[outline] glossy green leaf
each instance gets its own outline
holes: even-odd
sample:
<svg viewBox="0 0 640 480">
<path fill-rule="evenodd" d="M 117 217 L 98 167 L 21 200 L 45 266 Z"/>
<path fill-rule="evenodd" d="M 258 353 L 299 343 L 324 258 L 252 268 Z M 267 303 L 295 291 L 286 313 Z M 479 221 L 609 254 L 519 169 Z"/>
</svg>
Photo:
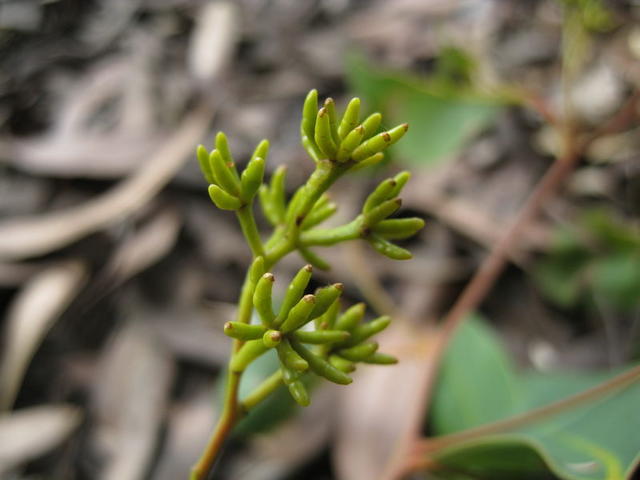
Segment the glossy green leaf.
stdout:
<svg viewBox="0 0 640 480">
<path fill-rule="evenodd" d="M 628 387 L 553 415 L 542 417 L 535 422 L 504 433 L 485 436 L 438 451 L 433 458 L 440 466 L 438 476 L 448 479 L 472 478 L 479 479 L 545 478 L 545 472 L 551 472 L 558 478 L 570 480 L 626 480 L 640 460 L 640 413 L 640 382 Z M 525 373 L 516 376 L 504 350 L 490 329 L 475 318 L 467 321 L 456 335 L 445 358 L 432 412 L 432 425 L 437 434 L 449 434 L 513 416 L 567 397 L 599 384 L 612 376 L 611 372 L 535 374 Z"/>
<path fill-rule="evenodd" d="M 516 376 L 509 359 L 495 335 L 486 324 L 481 321 L 478 315 L 464 322 L 449 346 L 440 372 L 438 385 L 434 399 L 432 414 L 433 427 L 438 434 L 450 433 L 485 424 L 506 417 L 519 411 L 522 404 Z"/>
</svg>

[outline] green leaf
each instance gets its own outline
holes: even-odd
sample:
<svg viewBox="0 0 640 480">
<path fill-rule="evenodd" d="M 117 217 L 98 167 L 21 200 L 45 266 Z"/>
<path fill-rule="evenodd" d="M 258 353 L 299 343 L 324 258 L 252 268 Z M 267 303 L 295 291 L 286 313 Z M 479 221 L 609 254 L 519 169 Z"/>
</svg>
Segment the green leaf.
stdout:
<svg viewBox="0 0 640 480">
<path fill-rule="evenodd" d="M 486 324 L 482 322 L 479 316 L 475 315 L 465 321 L 452 341 L 446 354 L 439 376 L 439 380 L 433 403 L 432 420 L 435 432 L 441 434 L 450 433 L 491 422 L 521 411 L 522 402 L 516 378 L 507 355 L 495 335 Z"/>
<path fill-rule="evenodd" d="M 570 480 L 622 480 L 630 478 L 634 468 L 640 461 L 640 416 L 637 409 L 640 404 L 640 384 L 637 383 L 602 400 L 565 412 L 513 433 L 487 436 L 481 439 L 467 442 L 443 451 L 434 459 L 445 467 L 466 472 L 477 478 L 489 479 L 500 478 L 524 478 L 543 466 L 560 478 Z"/>
<path fill-rule="evenodd" d="M 612 305 L 623 310 L 631 310 L 638 305 L 640 298 L 640 251 L 628 252 L 611 255 L 594 261 L 591 266 L 592 282 L 592 289 L 595 295 L 600 297 Z"/>
<path fill-rule="evenodd" d="M 467 140 L 492 122 L 503 105 L 502 101 L 494 97 L 483 96 L 475 92 L 468 87 L 445 82 L 440 76 L 429 79 L 414 77 L 404 74 L 387 72 L 373 67 L 359 56 L 353 55 L 347 58 L 347 75 L 351 88 L 361 94 L 374 108 L 383 111 L 386 123 L 391 124 L 407 122 L 412 126 L 405 139 L 393 148 L 405 161 L 421 164 L 434 165 L 450 157 L 459 151 Z"/>
<path fill-rule="evenodd" d="M 473 478 L 479 479 L 545 478 L 544 474 L 549 471 L 559 478 L 570 480 L 625 480 L 640 461 L 640 413 L 640 382 L 628 387 L 552 415 L 542 417 L 535 422 L 505 433 L 488 435 L 435 452 L 433 460 L 437 463 L 439 477 L 449 479 Z M 599 384 L 612 376 L 614 372 L 569 372 L 551 374 L 525 373 L 515 376 L 510 363 L 494 334 L 476 318 L 471 318 L 457 333 L 445 357 L 432 411 L 432 425 L 437 434 L 448 434 L 475 427 L 493 420 L 504 419 L 567 397 Z"/>
</svg>

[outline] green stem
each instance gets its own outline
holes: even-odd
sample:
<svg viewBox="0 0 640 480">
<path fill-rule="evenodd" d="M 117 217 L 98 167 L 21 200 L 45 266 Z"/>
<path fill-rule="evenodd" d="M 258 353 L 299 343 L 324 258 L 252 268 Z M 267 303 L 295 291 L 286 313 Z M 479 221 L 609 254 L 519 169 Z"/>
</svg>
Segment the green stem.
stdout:
<svg viewBox="0 0 640 480">
<path fill-rule="evenodd" d="M 329 229 L 316 229 L 301 233 L 298 241 L 304 246 L 315 246 L 313 245 L 328 246 L 343 242 L 360 238 L 362 235 L 357 221 L 353 221 L 348 224 Z"/>
<path fill-rule="evenodd" d="M 222 413 L 213 434 L 210 439 L 202 455 L 191 471 L 190 480 L 205 480 L 207 476 L 214 464 L 221 450 L 226 439 L 231 432 L 238 418 L 238 406 L 237 397 L 241 374 L 235 372 L 229 371 L 227 381 L 224 404 Z"/>
<path fill-rule="evenodd" d="M 279 369 L 265 380 L 248 395 L 241 403 L 242 410 L 247 412 L 263 401 L 267 397 L 277 389 L 282 383 L 282 371 Z"/>
<path fill-rule="evenodd" d="M 273 236 L 268 243 L 271 247 L 265 256 L 266 264 L 271 266 L 296 248 L 300 234 L 300 225 L 318 200 L 347 169 L 346 164 L 337 164 L 328 160 L 320 160 L 317 165 L 316 169 L 309 178 L 306 183 L 297 194 L 301 198 L 292 200 L 286 213 L 284 231 L 277 231 L 278 237 Z"/>
<path fill-rule="evenodd" d="M 248 242 L 254 257 L 266 255 L 258 231 L 252 209 L 252 204 L 250 203 L 245 205 L 236 211 L 236 214 L 242 229 L 244 235 Z"/>
</svg>

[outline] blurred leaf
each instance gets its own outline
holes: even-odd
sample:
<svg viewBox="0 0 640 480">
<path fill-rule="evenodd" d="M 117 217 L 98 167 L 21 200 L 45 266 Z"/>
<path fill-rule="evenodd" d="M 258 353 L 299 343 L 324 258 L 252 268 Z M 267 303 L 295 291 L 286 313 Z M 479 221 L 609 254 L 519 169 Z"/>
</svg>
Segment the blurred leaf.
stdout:
<svg viewBox="0 0 640 480">
<path fill-rule="evenodd" d="M 5 324 L 4 348 L 0 351 L 0 412 L 8 409 L 13 405 L 31 360 L 47 334 L 79 292 L 87 278 L 86 265 L 79 260 L 68 260 L 44 269 L 33 276 L 16 296 L 10 305 Z"/>
<path fill-rule="evenodd" d="M 446 354 L 439 377 L 439 381 L 434 400 L 432 415 L 434 430 L 439 433 L 450 433 L 491 422 L 516 413 L 521 405 L 516 378 L 507 355 L 495 335 L 476 314 L 465 321 L 452 341 Z"/>
<path fill-rule="evenodd" d="M 447 49 L 443 55 L 432 78 L 424 79 L 405 74 L 388 72 L 374 67 L 358 56 L 350 56 L 347 60 L 347 77 L 352 89 L 362 95 L 374 108 L 382 111 L 391 125 L 405 120 L 412 126 L 403 141 L 393 148 L 406 161 L 421 164 L 434 165 L 457 153 L 468 139 L 493 121 L 502 104 L 498 99 L 478 94 L 467 86 L 473 67 L 472 61 L 459 50 Z"/>
<path fill-rule="evenodd" d="M 5 477 L 4 474 L 28 461 L 46 453 L 57 446 L 70 436 L 79 425 L 82 419 L 82 413 L 79 408 L 68 405 L 47 405 L 17 410 L 0 416 L 0 478 L 15 478 L 10 473 Z"/>
<path fill-rule="evenodd" d="M 636 406 L 640 404 L 640 384 L 637 383 L 608 395 L 561 412 L 539 418 L 536 422 L 503 434 L 495 434 L 462 443 L 436 452 L 434 458 L 442 478 L 453 479 L 466 478 L 485 479 L 539 478 L 548 470 L 560 478 L 572 480 L 622 480 L 629 477 L 634 467 L 640 460 L 640 417 Z M 462 327 L 445 358 L 433 410 L 433 426 L 438 434 L 447 434 L 480 425 L 482 412 L 470 417 L 465 411 L 476 411 L 479 404 L 491 412 L 485 416 L 495 416 L 498 412 L 488 402 L 489 397 L 495 397 L 506 406 L 499 418 L 506 418 L 529 409 L 545 405 L 594 386 L 611 377 L 611 372 L 563 373 L 542 375 L 530 373 L 511 378 L 508 385 L 509 397 L 516 400 L 509 405 L 504 394 L 487 392 L 487 385 L 495 385 L 495 377 L 504 378 L 511 368 L 500 345 L 489 329 L 482 326 L 478 319 L 471 319 L 471 323 Z M 466 389 L 457 392 L 450 386 L 466 381 Z M 454 417 L 454 411 L 459 412 L 459 418 Z M 501 359 L 487 362 L 487 358 Z"/>
<path fill-rule="evenodd" d="M 610 303 L 622 309 L 629 310 L 633 308 L 638 304 L 640 293 L 640 251 L 637 252 L 616 254 L 601 259 L 595 260 L 592 264 L 593 283 L 592 288 L 596 295 L 600 295 Z"/>
<path fill-rule="evenodd" d="M 534 271 L 533 276 L 542 292 L 555 303 L 566 308 L 574 306 L 581 302 L 592 304 L 594 295 L 598 300 L 612 307 L 621 310 L 630 310 L 640 305 L 640 234 L 631 226 L 626 224 L 603 210 L 590 210 L 585 213 L 576 227 L 570 228 L 562 227 L 558 229 L 548 255 L 539 262 Z"/>
<path fill-rule="evenodd" d="M 631 250 L 636 251 L 640 249 L 640 232 L 632 227 L 622 222 L 609 212 L 603 209 L 594 209 L 586 212 L 580 222 L 581 225 L 597 239 L 601 247 L 614 251 L 619 250 Z"/>
</svg>

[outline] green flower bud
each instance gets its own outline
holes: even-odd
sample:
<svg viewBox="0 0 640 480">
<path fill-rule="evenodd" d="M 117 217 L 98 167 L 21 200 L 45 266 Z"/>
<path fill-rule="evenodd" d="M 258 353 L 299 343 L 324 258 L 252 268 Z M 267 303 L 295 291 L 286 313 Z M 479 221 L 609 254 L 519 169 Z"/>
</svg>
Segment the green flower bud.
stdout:
<svg viewBox="0 0 640 480">
<path fill-rule="evenodd" d="M 258 157 L 264 159 L 266 161 L 270 146 L 268 139 L 263 139 L 256 147 L 254 151 L 250 160 L 250 161 L 253 160 Z"/>
<path fill-rule="evenodd" d="M 261 338 L 267 330 L 263 325 L 253 325 L 240 322 L 230 321 L 224 324 L 224 333 L 228 336 L 242 341 L 253 340 Z"/>
<path fill-rule="evenodd" d="M 364 139 L 372 137 L 378 130 L 380 126 L 382 119 L 382 114 L 376 112 L 376 113 L 372 114 L 363 121 L 362 125 L 365 131 L 364 135 Z"/>
<path fill-rule="evenodd" d="M 367 158 L 357 163 L 349 169 L 349 172 L 353 172 L 369 167 L 379 164 L 384 158 L 384 154 L 380 152 Z"/>
<path fill-rule="evenodd" d="M 258 255 L 252 263 L 249 270 L 249 278 L 252 284 L 256 284 L 265 273 L 265 266 L 264 257 Z"/>
<path fill-rule="evenodd" d="M 268 327 L 272 326 L 275 318 L 272 307 L 272 289 L 275 278 L 272 273 L 265 273 L 257 282 L 253 297 L 253 303 L 264 325 Z"/>
<path fill-rule="evenodd" d="M 375 207 L 379 206 L 384 201 L 394 198 L 393 192 L 396 189 L 397 183 L 394 178 L 390 178 L 381 182 L 371 194 L 367 197 L 362 210 L 364 214 L 370 211 Z"/>
<path fill-rule="evenodd" d="M 409 251 L 394 244 L 388 241 L 376 234 L 372 234 L 367 237 L 367 241 L 371 244 L 374 249 L 383 255 L 396 260 L 404 260 L 411 259 L 412 255 Z"/>
<path fill-rule="evenodd" d="M 391 319 L 389 316 L 382 316 L 372 321 L 356 326 L 351 332 L 351 337 L 338 345 L 342 347 L 349 347 L 357 345 L 361 343 L 376 334 L 382 331 L 389 326 Z"/>
<path fill-rule="evenodd" d="M 407 171 L 404 171 L 397 174 L 394 178 L 396 185 L 394 190 L 390 194 L 389 198 L 392 198 L 398 196 L 406 184 L 411 177 L 411 173 Z"/>
<path fill-rule="evenodd" d="M 217 184 L 228 193 L 234 196 L 238 196 L 240 191 L 240 181 L 233 175 L 232 171 L 225 162 L 219 150 L 213 150 L 209 156 L 213 174 Z"/>
<path fill-rule="evenodd" d="M 350 132 L 339 145 L 338 152 L 336 156 L 338 162 L 345 162 L 349 160 L 353 151 L 359 146 L 363 139 L 365 131 L 363 125 L 360 125 Z"/>
<path fill-rule="evenodd" d="M 348 309 L 341 315 L 340 315 L 336 321 L 335 326 L 336 329 L 345 330 L 349 331 L 356 327 L 363 319 L 366 307 L 364 303 L 359 303 L 354 305 Z"/>
<path fill-rule="evenodd" d="M 269 348 L 273 348 L 277 346 L 281 341 L 283 337 L 281 332 L 277 330 L 267 330 L 262 337 L 263 342 L 265 346 Z"/>
<path fill-rule="evenodd" d="M 212 184 L 208 188 L 208 192 L 211 199 L 217 207 L 223 210 L 236 210 L 242 207 L 242 202 L 236 197 L 231 195 L 225 191 L 221 189 L 218 185 Z"/>
<path fill-rule="evenodd" d="M 375 341 L 371 343 L 366 343 L 358 345 L 348 348 L 340 350 L 336 353 L 340 356 L 348 360 L 356 362 L 361 361 L 371 356 L 378 349 L 378 345 Z"/>
<path fill-rule="evenodd" d="M 285 333 L 296 330 L 304 325 L 310 320 L 309 316 L 315 305 L 316 301 L 314 295 L 306 295 L 293 307 L 292 307 L 286 319 L 281 326 L 281 330 Z"/>
<path fill-rule="evenodd" d="M 265 162 L 263 158 L 259 157 L 256 157 L 251 159 L 246 168 L 242 173 L 241 178 L 241 187 L 242 197 L 247 201 L 251 200 L 255 195 L 262 184 L 265 168 Z"/>
<path fill-rule="evenodd" d="M 201 171 L 209 184 L 214 184 L 215 180 L 209 160 L 209 153 L 203 145 L 199 145 L 197 148 L 197 157 Z"/>
<path fill-rule="evenodd" d="M 323 107 L 318 111 L 315 128 L 315 134 L 314 138 L 317 145 L 324 156 L 324 158 L 334 158 L 337 152 L 337 148 L 332 136 L 330 120 L 327 110 Z"/>
<path fill-rule="evenodd" d="M 294 332 L 294 337 L 299 341 L 303 343 L 314 344 L 322 344 L 338 342 L 342 342 L 348 339 L 350 335 L 349 332 L 342 330 L 327 330 L 305 331 L 302 330 Z"/>
<path fill-rule="evenodd" d="M 352 382 L 352 379 L 343 372 L 339 370 L 327 361 L 313 353 L 296 340 L 292 340 L 291 343 L 292 348 L 305 360 L 307 361 L 311 370 L 318 375 L 323 377 L 335 383 L 346 385 Z"/>
<path fill-rule="evenodd" d="M 329 117 L 330 130 L 331 132 L 333 141 L 337 143 L 339 141 L 338 130 L 338 123 L 336 111 L 335 103 L 333 99 L 329 97 L 325 100 L 324 104 L 324 108 L 325 108 Z"/>
<path fill-rule="evenodd" d="M 287 318 L 291 310 L 302 297 L 307 286 L 311 278 L 313 267 L 310 265 L 306 265 L 299 270 L 290 283 L 288 287 L 281 305 L 276 321 L 276 325 L 282 324 Z"/>
<path fill-rule="evenodd" d="M 230 371 L 238 373 L 244 371 L 248 365 L 268 350 L 261 339 L 257 340 L 252 340 L 245 343 L 238 352 L 233 355 L 230 362 Z"/>
<path fill-rule="evenodd" d="M 314 319 L 316 330 L 332 330 L 337 318 L 340 308 L 340 301 L 338 297 L 331 305 L 323 315 L 319 316 Z"/>
<path fill-rule="evenodd" d="M 387 148 L 402 138 L 408 129 L 408 124 L 403 124 L 385 132 L 383 132 L 367 140 L 354 150 L 351 156 L 352 160 L 357 162 L 363 160 L 368 157 Z"/>
<path fill-rule="evenodd" d="M 310 398 L 306 388 L 301 381 L 297 380 L 292 382 L 287 386 L 290 393 L 293 399 L 301 406 L 305 407 L 310 404 Z"/>
<path fill-rule="evenodd" d="M 238 173 L 236 169 L 234 160 L 229 149 L 226 135 L 222 132 L 218 132 L 216 136 L 215 142 L 216 148 L 219 151 L 224 163 L 231 173 L 236 182 L 239 180 Z"/>
<path fill-rule="evenodd" d="M 280 165 L 275 171 L 272 176 L 270 184 L 271 188 L 271 201 L 272 201 L 274 210 L 280 222 L 284 220 L 286 206 L 285 193 L 285 185 L 287 169 L 285 165 Z"/>
<path fill-rule="evenodd" d="M 363 360 L 364 363 L 383 365 L 390 365 L 398 363 L 398 360 L 394 357 L 390 355 L 382 353 L 376 352 L 371 355 Z"/>
<path fill-rule="evenodd" d="M 315 293 L 315 305 L 310 315 L 310 318 L 314 319 L 324 314 L 329 308 L 340 296 L 344 288 L 343 283 L 335 283 L 335 284 L 325 287 L 317 289 Z"/>
<path fill-rule="evenodd" d="M 363 223 L 365 227 L 372 227 L 398 210 L 402 203 L 401 198 L 397 198 L 388 200 L 373 208 L 363 215 Z"/>
<path fill-rule="evenodd" d="M 299 355 L 292 347 L 289 341 L 285 339 L 276 348 L 277 353 L 280 361 L 283 366 L 294 371 L 301 372 L 306 371 L 309 367 L 308 362 Z"/>
<path fill-rule="evenodd" d="M 316 118 L 318 111 L 318 91 L 314 89 L 308 93 L 303 106 L 301 126 L 301 130 L 309 140 L 313 139 L 315 135 L 315 128 Z"/>
<path fill-rule="evenodd" d="M 355 371 L 356 367 L 355 363 L 345 359 L 337 355 L 331 355 L 329 358 L 329 362 L 336 368 L 341 371 L 345 373 L 350 373 Z"/>
<path fill-rule="evenodd" d="M 386 239 L 405 239 L 414 235 L 424 227 L 425 223 L 423 219 L 414 217 L 412 218 L 407 218 L 383 220 L 373 227 L 373 231 Z"/>
<path fill-rule="evenodd" d="M 344 139 L 358 124 L 360 107 L 360 99 L 356 97 L 356 98 L 351 99 L 345 110 L 345 112 L 338 128 L 338 135 L 340 139 Z"/>
</svg>

